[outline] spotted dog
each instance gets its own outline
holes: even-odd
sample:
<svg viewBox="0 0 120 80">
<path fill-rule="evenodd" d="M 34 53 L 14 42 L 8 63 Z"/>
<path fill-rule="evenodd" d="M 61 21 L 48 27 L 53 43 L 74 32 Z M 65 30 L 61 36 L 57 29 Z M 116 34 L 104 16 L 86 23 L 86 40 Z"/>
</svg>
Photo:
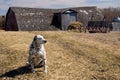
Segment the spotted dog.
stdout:
<svg viewBox="0 0 120 80">
<path fill-rule="evenodd" d="M 33 40 L 30 46 L 29 52 L 28 63 L 30 64 L 32 72 L 34 73 L 35 71 L 35 67 L 44 66 L 44 72 L 47 73 L 47 69 L 46 60 L 47 62 L 46 57 L 46 52 L 44 46 L 44 44 L 48 41 L 45 39 L 44 38 L 42 35 L 36 35 Z"/>
</svg>

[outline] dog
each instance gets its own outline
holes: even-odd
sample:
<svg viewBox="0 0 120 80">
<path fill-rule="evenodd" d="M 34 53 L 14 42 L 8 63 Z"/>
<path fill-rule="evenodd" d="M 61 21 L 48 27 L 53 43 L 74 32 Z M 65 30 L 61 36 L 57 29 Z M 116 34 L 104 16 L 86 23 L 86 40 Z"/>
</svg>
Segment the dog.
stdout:
<svg viewBox="0 0 120 80">
<path fill-rule="evenodd" d="M 46 52 L 44 46 L 44 44 L 48 41 L 45 39 L 44 38 L 42 35 L 36 35 L 33 40 L 30 46 L 29 51 L 28 63 L 29 63 L 31 67 L 31 70 L 34 74 L 35 72 L 35 67 L 39 67 L 44 66 L 44 72 L 47 73 L 47 69 L 46 60 L 47 62 L 46 56 Z"/>
</svg>

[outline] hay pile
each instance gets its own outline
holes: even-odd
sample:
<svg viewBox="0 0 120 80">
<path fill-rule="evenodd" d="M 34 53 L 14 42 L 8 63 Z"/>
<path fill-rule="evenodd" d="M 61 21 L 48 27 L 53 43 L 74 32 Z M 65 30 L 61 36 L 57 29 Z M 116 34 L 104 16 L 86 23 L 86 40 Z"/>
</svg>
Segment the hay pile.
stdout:
<svg viewBox="0 0 120 80">
<path fill-rule="evenodd" d="M 75 31 L 80 32 L 86 32 L 85 28 L 81 22 L 74 22 L 70 23 L 70 25 L 68 26 L 68 30 L 73 31 L 74 31 L 77 32 Z"/>
</svg>

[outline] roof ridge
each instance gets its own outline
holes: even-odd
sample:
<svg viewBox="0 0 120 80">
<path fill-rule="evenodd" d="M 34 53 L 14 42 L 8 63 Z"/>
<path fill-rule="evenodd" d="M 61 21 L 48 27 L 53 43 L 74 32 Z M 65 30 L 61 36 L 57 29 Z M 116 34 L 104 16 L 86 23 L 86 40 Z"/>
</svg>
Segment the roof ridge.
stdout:
<svg viewBox="0 0 120 80">
<path fill-rule="evenodd" d="M 69 9 L 82 8 L 97 8 L 97 6 L 87 6 L 75 7 L 62 8 L 55 9 L 53 8 L 40 8 L 28 7 L 24 7 L 16 6 L 12 6 L 8 8 L 19 8 L 32 9 L 43 9 L 56 10 Z"/>
</svg>

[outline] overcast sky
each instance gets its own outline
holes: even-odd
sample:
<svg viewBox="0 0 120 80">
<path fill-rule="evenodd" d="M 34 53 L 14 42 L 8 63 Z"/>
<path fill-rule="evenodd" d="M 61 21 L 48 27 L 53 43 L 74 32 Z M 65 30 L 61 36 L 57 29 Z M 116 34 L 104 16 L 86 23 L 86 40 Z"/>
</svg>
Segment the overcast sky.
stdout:
<svg viewBox="0 0 120 80">
<path fill-rule="evenodd" d="M 7 13 L 8 8 L 12 6 L 25 7 L 42 8 L 59 8 L 74 7 L 89 6 L 96 6 L 100 8 L 109 7 L 120 7 L 120 0 L 0 0 L 0 15 L 5 15 L 6 11 Z"/>
</svg>

